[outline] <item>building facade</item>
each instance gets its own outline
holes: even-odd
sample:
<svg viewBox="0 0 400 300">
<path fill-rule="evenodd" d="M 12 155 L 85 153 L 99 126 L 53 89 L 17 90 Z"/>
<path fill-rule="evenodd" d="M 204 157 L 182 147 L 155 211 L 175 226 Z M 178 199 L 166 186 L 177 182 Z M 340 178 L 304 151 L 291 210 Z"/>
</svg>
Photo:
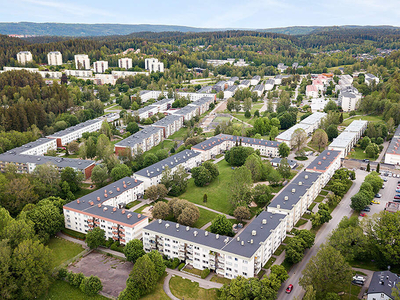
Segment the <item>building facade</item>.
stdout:
<svg viewBox="0 0 400 300">
<path fill-rule="evenodd" d="M 105 73 L 105 72 L 108 68 L 108 61 L 97 61 L 93 63 L 93 71 L 96 73 Z"/>
<path fill-rule="evenodd" d="M 57 51 L 51 51 L 53 52 L 49 52 L 47 56 L 48 60 L 48 65 L 57 66 L 62 65 L 62 56 L 61 52 Z"/>
<path fill-rule="evenodd" d="M 83 54 L 79 54 L 74 56 L 75 62 L 75 66 L 77 70 L 89 70 L 91 65 L 90 64 L 90 60 L 88 56 L 88 55 Z"/>
<path fill-rule="evenodd" d="M 158 61 L 158 59 L 152 58 L 148 58 L 146 59 L 145 60 L 145 69 L 149 71 L 150 73 L 153 72 L 164 72 L 164 63 Z"/>
<path fill-rule="evenodd" d="M 25 65 L 27 63 L 32 61 L 33 60 L 32 55 L 30 51 L 22 51 L 17 53 L 17 60 L 19 64 Z"/>
<path fill-rule="evenodd" d="M 126 58 L 126 57 L 124 58 L 120 58 L 118 61 L 118 67 L 121 68 L 125 69 L 127 70 L 132 68 L 132 59 L 130 58 Z"/>
</svg>

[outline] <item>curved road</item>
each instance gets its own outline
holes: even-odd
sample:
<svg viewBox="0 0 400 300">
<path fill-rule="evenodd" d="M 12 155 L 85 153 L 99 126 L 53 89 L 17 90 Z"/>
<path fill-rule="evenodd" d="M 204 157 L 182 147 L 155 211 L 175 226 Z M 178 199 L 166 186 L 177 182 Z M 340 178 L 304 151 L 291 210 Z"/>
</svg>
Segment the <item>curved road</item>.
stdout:
<svg viewBox="0 0 400 300">
<path fill-rule="evenodd" d="M 322 244 L 326 242 L 331 232 L 336 228 L 338 224 L 344 216 L 350 217 L 353 211 L 349 206 L 351 202 L 350 200 L 351 196 L 357 193 L 365 177 L 368 173 L 364 171 L 356 170 L 356 179 L 352 186 L 339 204 L 332 213 L 332 218 L 329 223 L 326 223 L 321 227 L 316 236 L 314 246 L 310 249 L 306 250 L 303 260 L 299 263 L 293 266 L 289 273 L 289 279 L 283 284 L 279 290 L 277 299 L 283 300 L 300 299 L 304 296 L 304 291 L 299 284 L 299 280 L 302 276 L 301 273 L 309 261 L 311 257 L 315 255 Z M 294 288 L 291 294 L 286 294 L 285 289 L 289 284 L 293 284 Z"/>
</svg>

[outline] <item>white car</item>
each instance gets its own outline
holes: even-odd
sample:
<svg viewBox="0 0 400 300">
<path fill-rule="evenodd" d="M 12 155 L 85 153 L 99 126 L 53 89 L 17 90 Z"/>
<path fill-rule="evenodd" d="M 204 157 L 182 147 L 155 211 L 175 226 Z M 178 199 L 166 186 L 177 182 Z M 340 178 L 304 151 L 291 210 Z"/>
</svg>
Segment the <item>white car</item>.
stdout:
<svg viewBox="0 0 400 300">
<path fill-rule="evenodd" d="M 363 276 L 357 275 L 356 274 L 353 278 L 353 280 L 360 281 L 364 282 L 366 280 Z"/>
</svg>

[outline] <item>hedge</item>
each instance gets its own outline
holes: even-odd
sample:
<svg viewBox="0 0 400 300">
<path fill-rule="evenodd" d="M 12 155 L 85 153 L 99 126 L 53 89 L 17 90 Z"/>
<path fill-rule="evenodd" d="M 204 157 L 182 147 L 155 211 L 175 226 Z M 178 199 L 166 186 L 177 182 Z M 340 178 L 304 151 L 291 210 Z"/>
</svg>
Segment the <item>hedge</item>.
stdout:
<svg viewBox="0 0 400 300">
<path fill-rule="evenodd" d="M 202 270 L 201 274 L 201 278 L 204 279 L 210 274 L 210 270 L 207 268 L 203 270 Z"/>
<path fill-rule="evenodd" d="M 185 265 L 185 263 L 181 263 L 178 268 L 178 270 L 184 269 L 183 268 Z"/>
</svg>

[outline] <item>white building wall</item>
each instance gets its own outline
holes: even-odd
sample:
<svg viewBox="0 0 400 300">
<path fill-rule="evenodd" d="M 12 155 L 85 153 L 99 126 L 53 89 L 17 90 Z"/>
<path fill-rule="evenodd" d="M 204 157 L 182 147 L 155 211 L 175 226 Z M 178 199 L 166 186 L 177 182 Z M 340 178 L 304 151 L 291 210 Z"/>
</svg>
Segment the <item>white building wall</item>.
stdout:
<svg viewBox="0 0 400 300">
<path fill-rule="evenodd" d="M 22 51 L 18 53 L 17 54 L 17 59 L 18 63 L 25 65 L 27 63 L 33 60 L 32 55 L 30 51 Z"/>
<path fill-rule="evenodd" d="M 123 68 L 128 70 L 128 69 L 132 68 L 132 59 L 130 58 L 122 58 L 118 60 L 118 64 L 119 68 Z"/>
<path fill-rule="evenodd" d="M 97 61 L 93 63 L 93 71 L 96 73 L 104 73 L 108 68 L 108 61 Z"/>
<path fill-rule="evenodd" d="M 62 65 L 62 56 L 61 52 L 57 51 L 52 51 L 54 52 L 49 52 L 47 56 L 48 60 L 48 65 L 50 65 L 57 66 Z"/>
<path fill-rule="evenodd" d="M 89 70 L 90 68 L 90 60 L 88 57 L 88 55 L 80 54 L 74 56 L 75 62 L 75 66 L 77 70 L 81 69 L 82 70 Z"/>
</svg>

